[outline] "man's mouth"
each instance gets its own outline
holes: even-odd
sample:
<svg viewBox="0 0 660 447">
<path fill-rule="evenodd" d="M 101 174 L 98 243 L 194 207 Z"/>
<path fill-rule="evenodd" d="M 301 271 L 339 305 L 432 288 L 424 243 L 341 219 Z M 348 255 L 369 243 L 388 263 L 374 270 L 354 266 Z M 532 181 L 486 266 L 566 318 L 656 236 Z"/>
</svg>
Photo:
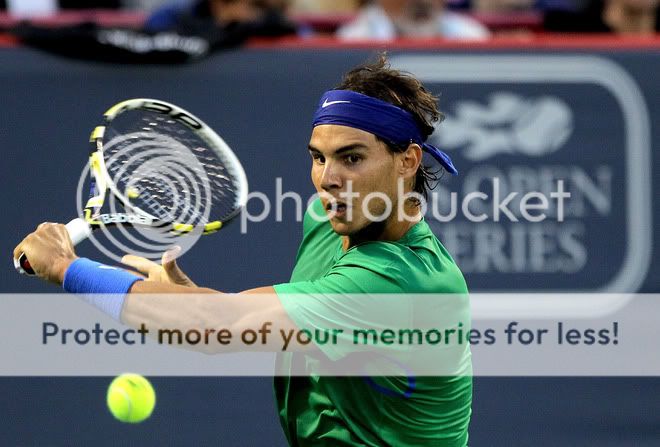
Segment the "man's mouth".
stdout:
<svg viewBox="0 0 660 447">
<path fill-rule="evenodd" d="M 335 216 L 342 216 L 345 214 L 348 207 L 346 203 L 342 202 L 336 202 L 332 201 L 327 203 L 325 208 L 328 213 L 332 212 Z"/>
</svg>

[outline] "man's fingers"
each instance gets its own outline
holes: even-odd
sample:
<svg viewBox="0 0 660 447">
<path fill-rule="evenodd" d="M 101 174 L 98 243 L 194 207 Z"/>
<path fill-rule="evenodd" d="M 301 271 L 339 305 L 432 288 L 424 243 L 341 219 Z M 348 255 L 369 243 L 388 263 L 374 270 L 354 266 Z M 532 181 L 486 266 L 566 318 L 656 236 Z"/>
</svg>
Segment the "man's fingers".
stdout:
<svg viewBox="0 0 660 447">
<path fill-rule="evenodd" d="M 23 251 L 22 247 L 26 240 L 26 238 L 25 238 L 14 248 L 13 252 L 13 256 L 15 259 L 18 258 Z"/>
<path fill-rule="evenodd" d="M 121 263 L 131 267 L 146 276 L 146 280 L 161 282 L 170 282 L 182 285 L 194 285 L 194 283 L 181 271 L 176 263 L 176 258 L 181 251 L 180 247 L 176 246 L 162 254 L 162 266 L 156 263 L 143 257 L 132 255 L 126 255 L 121 259 Z"/>
<path fill-rule="evenodd" d="M 165 264 L 169 264 L 171 262 L 175 262 L 177 258 L 181 251 L 181 247 L 176 245 L 175 245 L 162 254 L 161 265 L 165 266 Z"/>
<path fill-rule="evenodd" d="M 37 226 L 37 231 L 34 233 L 53 232 L 62 233 L 62 231 L 66 232 L 65 226 L 62 224 L 60 224 L 52 222 L 43 222 Z"/>
<path fill-rule="evenodd" d="M 157 264 L 150 260 L 142 257 L 128 254 L 122 257 L 121 262 L 122 264 L 127 265 L 148 276 L 153 269 L 159 267 Z"/>
<path fill-rule="evenodd" d="M 170 280 L 177 284 L 189 286 L 195 286 L 194 282 L 179 268 L 176 259 L 181 250 L 180 246 L 175 246 L 163 254 L 162 259 L 162 266 Z"/>
<path fill-rule="evenodd" d="M 13 255 L 15 259 L 18 259 L 20 255 L 24 253 L 25 252 L 26 244 L 27 246 L 29 244 L 29 240 L 34 237 L 34 233 L 32 233 L 27 236 L 14 248 Z"/>
<path fill-rule="evenodd" d="M 177 264 L 175 259 L 171 259 L 163 263 L 163 267 L 166 271 L 169 276 L 179 277 L 182 273 Z"/>
<path fill-rule="evenodd" d="M 23 248 L 27 241 L 34 233 L 31 233 L 28 235 L 14 248 L 13 252 L 13 256 L 16 260 L 21 254 L 23 254 L 25 250 Z M 39 224 L 37 228 L 37 230 L 47 225 L 50 222 L 44 222 L 40 224 Z"/>
<path fill-rule="evenodd" d="M 58 224 L 54 224 L 54 228 L 63 236 L 65 235 L 69 236 L 69 234 L 67 230 L 65 225 L 60 223 L 56 223 Z"/>
<path fill-rule="evenodd" d="M 182 278 L 187 278 L 185 274 L 180 270 L 176 262 L 176 258 L 172 258 L 167 260 L 164 254 L 163 259 L 164 261 L 162 265 L 166 272 L 168 276 L 175 280 L 175 281 Z"/>
<path fill-rule="evenodd" d="M 13 251 L 13 257 L 14 259 L 18 259 L 19 257 L 23 252 L 22 245 L 23 247 L 24 240 L 16 246 Z"/>
<path fill-rule="evenodd" d="M 68 234 L 65 225 L 52 222 L 41 222 L 37 227 L 35 231 L 27 235 L 15 248 L 13 254 L 16 259 L 24 251 L 22 246 L 31 238 L 40 238 L 47 237 L 53 234 L 53 232 L 63 235 L 64 234 Z"/>
</svg>

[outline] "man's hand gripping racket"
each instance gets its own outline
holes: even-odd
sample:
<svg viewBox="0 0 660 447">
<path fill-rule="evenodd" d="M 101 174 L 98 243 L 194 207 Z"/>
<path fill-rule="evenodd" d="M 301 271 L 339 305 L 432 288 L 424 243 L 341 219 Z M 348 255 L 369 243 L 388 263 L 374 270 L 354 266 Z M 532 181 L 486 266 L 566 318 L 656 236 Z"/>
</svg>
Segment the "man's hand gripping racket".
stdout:
<svg viewBox="0 0 660 447">
<path fill-rule="evenodd" d="M 73 246 L 88 238 L 94 230 L 115 225 L 148 227 L 168 235 L 209 234 L 217 231 L 239 214 L 247 200 L 248 185 L 245 173 L 238 159 L 223 139 L 197 117 L 175 105 L 152 99 L 133 99 L 118 103 L 105 113 L 103 124 L 95 128 L 90 137 L 91 149 L 89 157 L 90 177 L 90 194 L 81 217 L 72 220 L 65 227 Z M 31 275 L 36 274 L 26 254 L 20 251 L 14 254 L 14 266 L 19 272 Z M 121 205 L 122 209 L 103 210 L 108 203 Z"/>
</svg>

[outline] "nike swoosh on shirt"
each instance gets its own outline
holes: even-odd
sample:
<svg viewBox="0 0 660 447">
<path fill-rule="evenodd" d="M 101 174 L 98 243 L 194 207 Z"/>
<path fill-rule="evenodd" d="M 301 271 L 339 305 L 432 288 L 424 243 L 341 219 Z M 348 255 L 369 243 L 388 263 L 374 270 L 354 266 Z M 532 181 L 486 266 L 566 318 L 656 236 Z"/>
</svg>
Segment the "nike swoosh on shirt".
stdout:
<svg viewBox="0 0 660 447">
<path fill-rule="evenodd" d="M 344 100 L 329 101 L 326 99 L 322 105 L 322 108 L 325 108 L 331 105 L 341 103 L 350 103 L 350 101 Z"/>
</svg>

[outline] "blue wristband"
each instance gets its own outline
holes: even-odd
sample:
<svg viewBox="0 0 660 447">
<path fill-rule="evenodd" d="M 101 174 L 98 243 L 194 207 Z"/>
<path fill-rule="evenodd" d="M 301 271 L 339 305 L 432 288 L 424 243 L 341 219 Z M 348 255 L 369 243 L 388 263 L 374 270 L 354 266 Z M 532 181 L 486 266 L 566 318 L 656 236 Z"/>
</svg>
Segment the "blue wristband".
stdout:
<svg viewBox="0 0 660 447">
<path fill-rule="evenodd" d="M 82 299 L 119 321 L 126 294 L 135 282 L 143 279 L 138 276 L 121 269 L 109 266 L 84 258 L 80 258 L 70 264 L 65 273 L 63 284 L 64 290 L 70 293 L 83 294 Z"/>
</svg>

